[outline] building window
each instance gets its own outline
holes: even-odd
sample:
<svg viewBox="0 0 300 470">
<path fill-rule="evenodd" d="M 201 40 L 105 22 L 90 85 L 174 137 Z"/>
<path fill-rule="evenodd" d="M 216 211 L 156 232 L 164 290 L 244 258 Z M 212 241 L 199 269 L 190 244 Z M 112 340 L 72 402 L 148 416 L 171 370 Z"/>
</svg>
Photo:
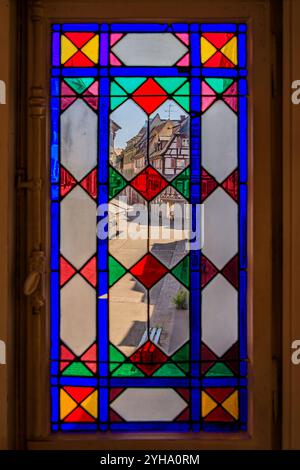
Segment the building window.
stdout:
<svg viewBox="0 0 300 470">
<path fill-rule="evenodd" d="M 150 24 L 145 23 L 103 24 L 52 24 L 51 131 L 51 382 L 53 431 L 246 431 L 247 421 L 246 279 L 247 259 L 246 227 L 247 173 L 247 113 L 246 26 L 242 24 Z M 204 246 L 188 243 L 193 229 L 197 224 L 198 206 L 204 204 Z M 169 239 L 163 239 L 160 233 L 153 235 L 158 220 L 162 227 L 169 226 Z M 183 208 L 188 227 L 177 228 L 179 206 Z M 166 166 L 155 166 L 155 157 L 165 161 Z M 166 207 L 157 213 L 155 207 L 163 201 Z M 179 141 L 185 149 L 184 160 L 178 148 Z M 154 135 L 158 135 L 161 146 L 153 145 Z"/>
</svg>

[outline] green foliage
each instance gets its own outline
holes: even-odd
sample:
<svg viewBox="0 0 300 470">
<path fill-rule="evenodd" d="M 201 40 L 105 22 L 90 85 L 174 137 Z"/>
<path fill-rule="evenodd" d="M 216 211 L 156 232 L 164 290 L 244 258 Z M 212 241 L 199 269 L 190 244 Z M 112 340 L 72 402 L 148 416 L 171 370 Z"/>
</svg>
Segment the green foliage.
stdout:
<svg viewBox="0 0 300 470">
<path fill-rule="evenodd" d="M 172 301 L 176 308 L 176 309 L 181 310 L 186 310 L 187 308 L 187 294 L 185 290 L 181 288 L 180 288 L 177 293 L 173 298 Z"/>
</svg>

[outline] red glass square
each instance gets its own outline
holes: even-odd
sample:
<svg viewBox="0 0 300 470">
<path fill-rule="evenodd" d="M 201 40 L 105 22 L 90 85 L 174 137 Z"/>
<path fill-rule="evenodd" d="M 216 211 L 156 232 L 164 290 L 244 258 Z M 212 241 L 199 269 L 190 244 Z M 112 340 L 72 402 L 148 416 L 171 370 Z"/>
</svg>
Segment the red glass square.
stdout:
<svg viewBox="0 0 300 470">
<path fill-rule="evenodd" d="M 151 200 L 167 186 L 168 184 L 162 177 L 153 167 L 148 167 L 144 170 L 132 180 L 131 184 L 143 197 L 149 201 Z"/>
<path fill-rule="evenodd" d="M 148 288 L 152 287 L 161 277 L 165 275 L 168 270 L 155 258 L 151 254 L 147 254 L 135 265 L 131 268 L 130 272 L 140 281 Z"/>
</svg>

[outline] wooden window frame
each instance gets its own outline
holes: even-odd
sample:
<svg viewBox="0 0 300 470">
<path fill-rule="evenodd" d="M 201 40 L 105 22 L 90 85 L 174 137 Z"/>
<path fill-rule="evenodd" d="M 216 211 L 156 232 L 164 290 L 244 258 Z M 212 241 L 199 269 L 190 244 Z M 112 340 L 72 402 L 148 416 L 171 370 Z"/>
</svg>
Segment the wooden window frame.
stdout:
<svg viewBox="0 0 300 470">
<path fill-rule="evenodd" d="M 26 242 L 28 262 L 27 271 L 36 272 L 41 276 L 38 288 L 26 301 L 21 302 L 22 316 L 26 317 L 25 335 L 26 339 L 26 354 L 23 359 L 23 368 L 26 372 L 26 392 L 20 402 L 26 408 L 24 437 L 27 449 L 200 449 L 271 449 L 276 441 L 274 405 L 276 387 L 273 382 L 274 373 L 273 358 L 279 355 L 278 346 L 274 340 L 274 286 L 272 274 L 274 245 L 272 234 L 276 222 L 273 217 L 272 181 L 273 169 L 276 165 L 277 153 L 271 146 L 273 127 L 271 116 L 272 108 L 271 78 L 272 62 L 271 23 L 271 1 L 263 0 L 257 2 L 234 0 L 210 2 L 188 0 L 184 3 L 173 0 L 152 0 L 148 3 L 136 0 L 93 1 L 67 0 L 34 0 L 28 10 L 27 79 L 28 112 L 27 127 L 28 138 L 27 157 L 27 217 Z M 141 433 L 125 434 L 97 433 L 93 435 L 50 433 L 49 356 L 49 250 L 49 151 L 49 101 L 50 23 L 55 22 L 95 21 L 96 17 L 98 22 L 119 20 L 124 21 L 144 20 L 175 21 L 240 21 L 248 23 L 249 111 L 249 173 L 248 234 L 249 275 L 248 286 L 249 377 L 249 431 L 245 433 L 222 434 L 202 433 Z"/>
</svg>

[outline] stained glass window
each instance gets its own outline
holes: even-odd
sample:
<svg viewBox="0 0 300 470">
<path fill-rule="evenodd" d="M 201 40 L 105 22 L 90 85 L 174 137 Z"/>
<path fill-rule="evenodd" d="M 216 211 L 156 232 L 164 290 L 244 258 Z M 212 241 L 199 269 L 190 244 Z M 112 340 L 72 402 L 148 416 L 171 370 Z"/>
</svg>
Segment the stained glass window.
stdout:
<svg viewBox="0 0 300 470">
<path fill-rule="evenodd" d="M 97 24 L 52 24 L 51 105 L 51 362 L 52 431 L 245 431 L 247 427 L 247 350 L 246 346 L 247 230 L 247 106 L 246 24 L 156 24 L 147 23 Z"/>
</svg>

